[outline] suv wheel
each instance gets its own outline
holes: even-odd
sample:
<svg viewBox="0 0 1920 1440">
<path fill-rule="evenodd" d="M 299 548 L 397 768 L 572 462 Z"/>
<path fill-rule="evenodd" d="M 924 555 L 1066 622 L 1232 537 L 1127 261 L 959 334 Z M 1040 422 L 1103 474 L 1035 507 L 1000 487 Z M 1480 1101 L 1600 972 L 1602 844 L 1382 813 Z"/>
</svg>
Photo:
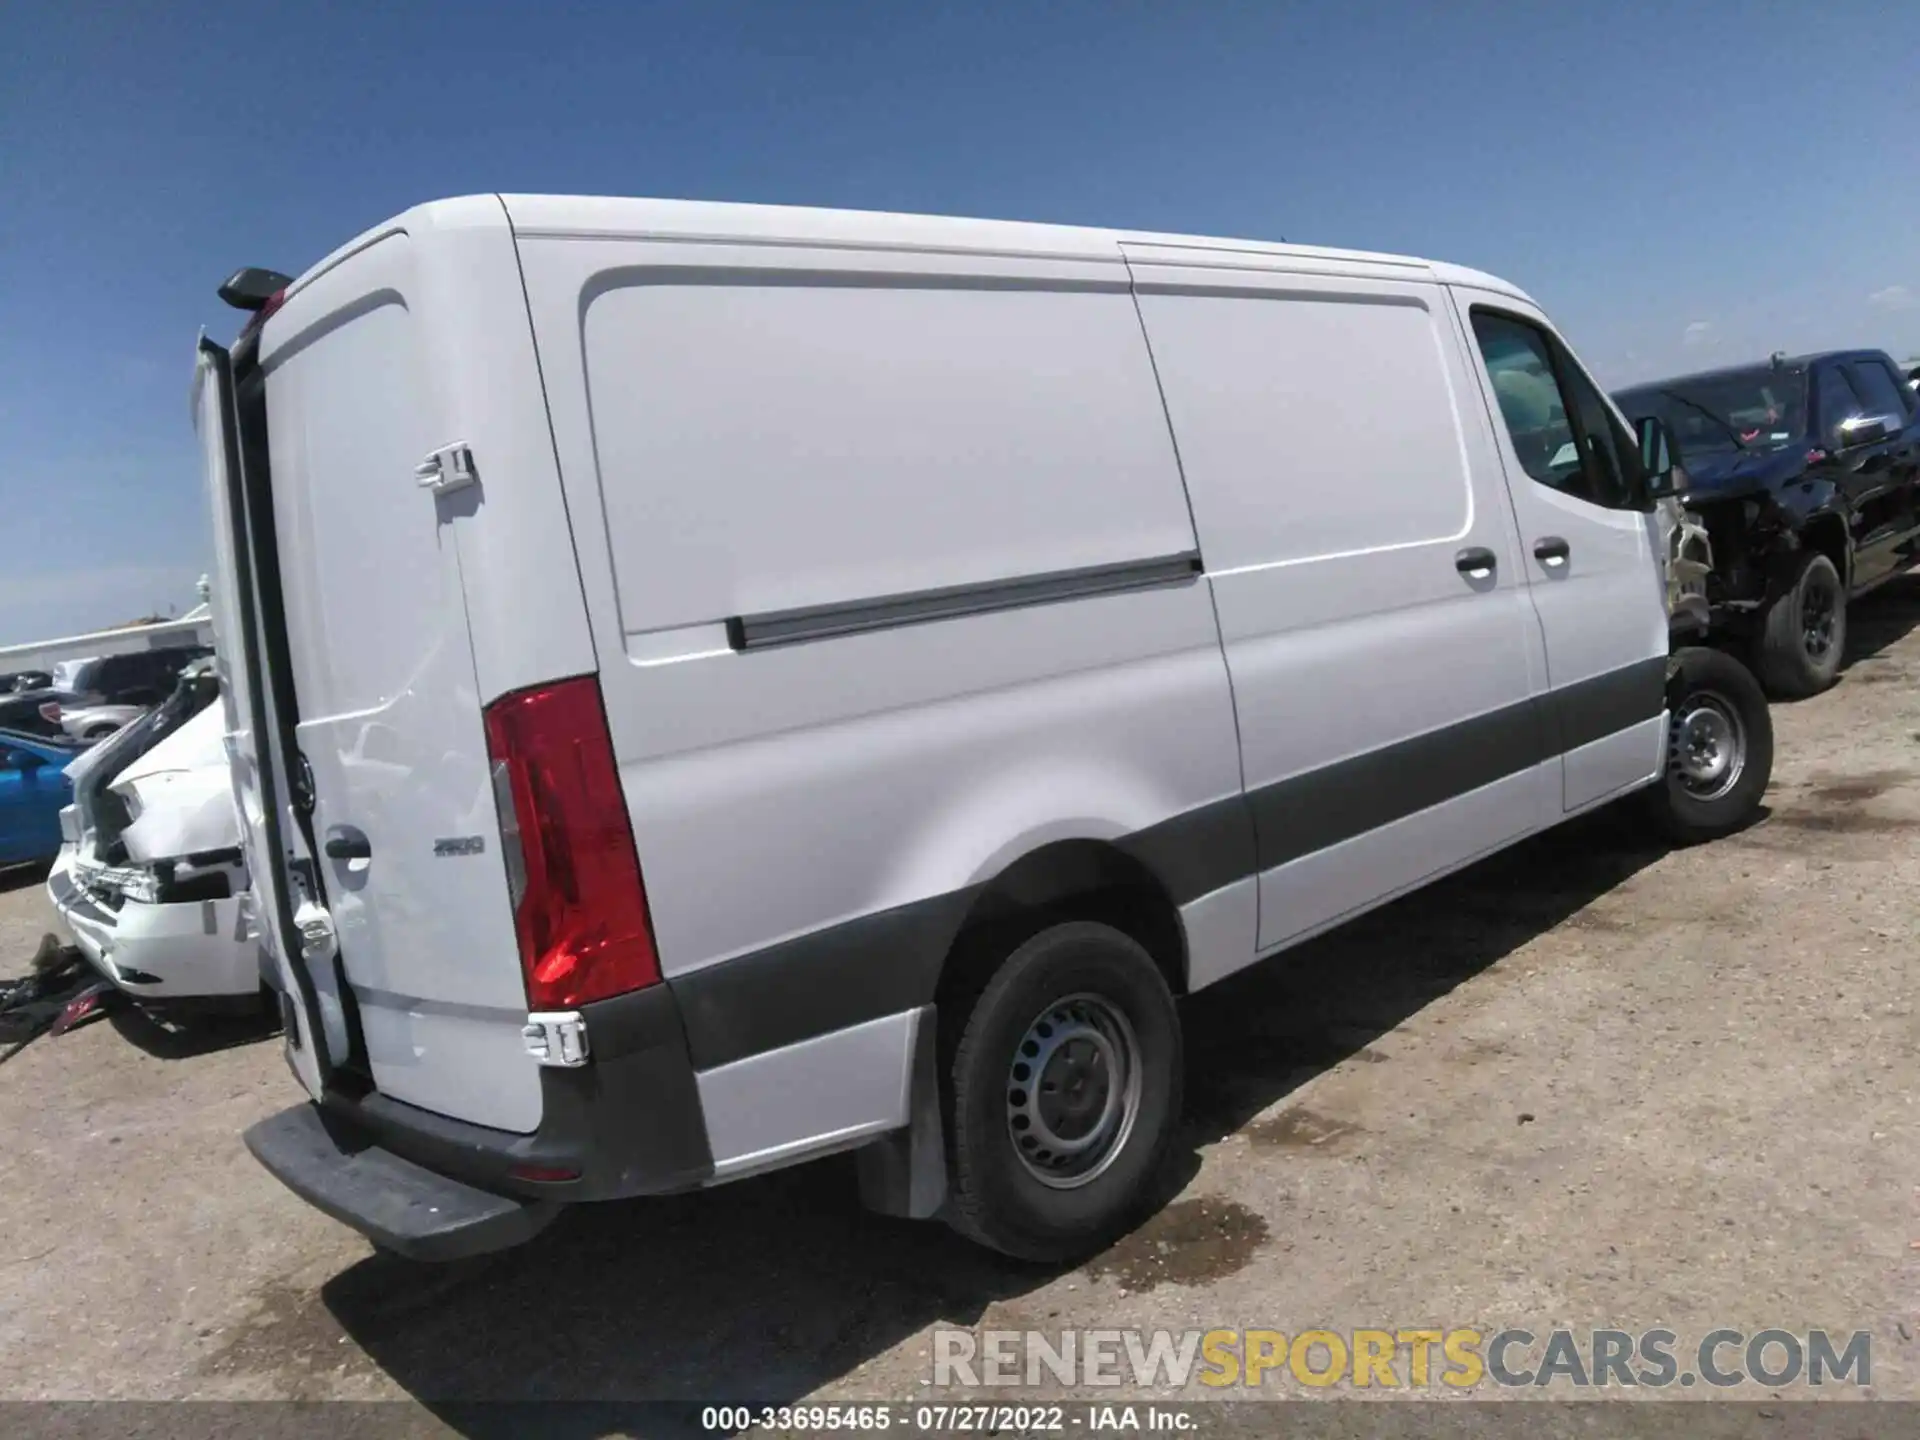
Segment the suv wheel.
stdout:
<svg viewBox="0 0 1920 1440">
<path fill-rule="evenodd" d="M 1093 1253 L 1133 1226 L 1150 1204 L 1179 1116 L 1183 1059 L 1178 1018 L 1166 981 L 1145 950 L 1128 936 L 1102 923 L 1070 922 L 1053 926 L 1022 943 L 997 970 L 966 1018 L 950 1067 L 952 1190 L 947 1218 L 959 1232 L 1002 1253 L 1032 1261 L 1063 1262 Z"/>
<path fill-rule="evenodd" d="M 1703 647 L 1680 650 L 1669 685 L 1667 761 L 1663 778 L 1647 793 L 1657 822 L 1677 843 L 1688 844 L 1718 838 L 1745 826 L 1755 815 L 1770 778 L 1773 750 L 1771 716 L 1765 696 L 1747 668 L 1729 655 Z"/>
<path fill-rule="evenodd" d="M 1818 553 L 1803 554 L 1794 580 L 1765 613 L 1755 652 L 1759 673 L 1769 692 L 1783 698 L 1803 698 L 1830 687 L 1838 674 L 1846 639 L 1846 594 L 1838 571 L 1829 557 Z"/>
</svg>

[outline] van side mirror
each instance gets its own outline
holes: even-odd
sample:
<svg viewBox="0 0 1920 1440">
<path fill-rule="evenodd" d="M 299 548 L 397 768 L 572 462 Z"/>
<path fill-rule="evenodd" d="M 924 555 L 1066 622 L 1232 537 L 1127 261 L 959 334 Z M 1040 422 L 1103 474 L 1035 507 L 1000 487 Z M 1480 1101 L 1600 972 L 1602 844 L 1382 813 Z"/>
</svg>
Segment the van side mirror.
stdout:
<svg viewBox="0 0 1920 1440">
<path fill-rule="evenodd" d="M 1679 463 L 1679 448 L 1666 422 L 1658 417 L 1648 415 L 1635 422 L 1642 466 L 1647 479 L 1647 496 L 1655 501 L 1684 493 L 1687 483 L 1685 472 Z"/>
</svg>

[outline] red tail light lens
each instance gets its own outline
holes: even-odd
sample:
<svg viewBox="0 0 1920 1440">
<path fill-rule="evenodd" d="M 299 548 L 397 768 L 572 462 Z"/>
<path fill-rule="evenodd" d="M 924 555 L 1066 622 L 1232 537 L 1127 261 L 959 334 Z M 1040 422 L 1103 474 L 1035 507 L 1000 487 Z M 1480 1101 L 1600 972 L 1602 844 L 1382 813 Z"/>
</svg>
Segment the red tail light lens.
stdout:
<svg viewBox="0 0 1920 1440">
<path fill-rule="evenodd" d="M 529 1007 L 536 1011 L 562 1011 L 659 982 L 660 974 L 638 861 L 597 682 L 591 675 L 505 696 L 486 708 L 485 721 L 501 830 Z"/>
<path fill-rule="evenodd" d="M 49 723 L 60 723 L 63 712 L 59 702 L 44 702 L 38 708 L 39 713 L 43 720 Z"/>
</svg>

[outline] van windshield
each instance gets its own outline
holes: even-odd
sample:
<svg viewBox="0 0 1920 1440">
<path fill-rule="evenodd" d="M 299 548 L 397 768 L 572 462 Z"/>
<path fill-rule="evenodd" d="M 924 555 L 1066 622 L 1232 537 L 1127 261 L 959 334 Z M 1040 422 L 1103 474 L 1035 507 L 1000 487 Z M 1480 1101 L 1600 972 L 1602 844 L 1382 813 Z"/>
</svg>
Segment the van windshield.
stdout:
<svg viewBox="0 0 1920 1440">
<path fill-rule="evenodd" d="M 1805 435 L 1807 416 L 1805 370 L 1756 366 L 1747 369 L 1660 382 L 1619 392 L 1615 399 L 1631 421 L 1655 416 L 1667 422 L 1684 454 L 1779 448 Z"/>
</svg>

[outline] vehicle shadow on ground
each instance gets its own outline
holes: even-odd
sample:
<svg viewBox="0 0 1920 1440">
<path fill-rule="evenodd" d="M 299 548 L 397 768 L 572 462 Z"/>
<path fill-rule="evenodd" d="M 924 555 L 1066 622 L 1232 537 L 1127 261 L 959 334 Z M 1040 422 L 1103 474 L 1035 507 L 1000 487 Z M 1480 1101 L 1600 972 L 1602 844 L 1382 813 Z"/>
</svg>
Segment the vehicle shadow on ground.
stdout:
<svg viewBox="0 0 1920 1440">
<path fill-rule="evenodd" d="M 189 1059 L 267 1040 L 279 1033 L 279 1015 L 265 1008 L 253 1013 L 184 1015 L 155 1015 L 135 1004 L 124 1004 L 111 1011 L 106 1020 L 124 1040 L 153 1058 L 165 1060 Z"/>
<path fill-rule="evenodd" d="M 1186 1106 L 1191 1144 L 1206 1144 L 1233 1133 L 1323 1071 L 1352 1058 L 1382 1059 L 1368 1047 L 1429 1005 L 1537 937 L 1567 921 L 1669 851 L 1630 807 L 1623 805 L 1576 819 L 1203 991 L 1185 1004 L 1184 1019 L 1190 1061 Z"/>
<path fill-rule="evenodd" d="M 1059 1272 L 997 1259 L 938 1226 L 880 1219 L 859 1210 L 852 1166 L 844 1157 L 686 1197 L 582 1207 L 519 1250 L 435 1268 L 376 1254 L 328 1281 L 321 1295 L 332 1316 L 386 1373 L 455 1428 L 475 1437 L 527 1432 L 531 1412 L 485 1402 L 783 1402 L 798 1399 L 936 1322 L 975 1325 L 992 1302 L 1028 1294 Z M 1199 1147 L 1238 1127 L 1665 854 L 1629 816 L 1603 811 L 1519 846 L 1213 988 L 1188 1002 L 1189 1107 L 1168 1194 L 1199 1171 Z M 591 1404 L 540 1411 L 532 1428 L 545 1435 L 607 1434 L 609 1415 Z M 648 1432 L 697 1429 L 698 1411 L 647 1417 Z"/>
<path fill-rule="evenodd" d="M 0 864 L 0 896 L 24 889 L 36 884 L 45 884 L 50 872 L 51 862 L 42 861 L 19 864 Z"/>
<path fill-rule="evenodd" d="M 1842 672 L 1843 684 L 1851 667 L 1877 657 L 1920 626 L 1920 576 L 1908 575 L 1889 582 L 1850 608 L 1847 617 L 1846 665 Z"/>
</svg>

